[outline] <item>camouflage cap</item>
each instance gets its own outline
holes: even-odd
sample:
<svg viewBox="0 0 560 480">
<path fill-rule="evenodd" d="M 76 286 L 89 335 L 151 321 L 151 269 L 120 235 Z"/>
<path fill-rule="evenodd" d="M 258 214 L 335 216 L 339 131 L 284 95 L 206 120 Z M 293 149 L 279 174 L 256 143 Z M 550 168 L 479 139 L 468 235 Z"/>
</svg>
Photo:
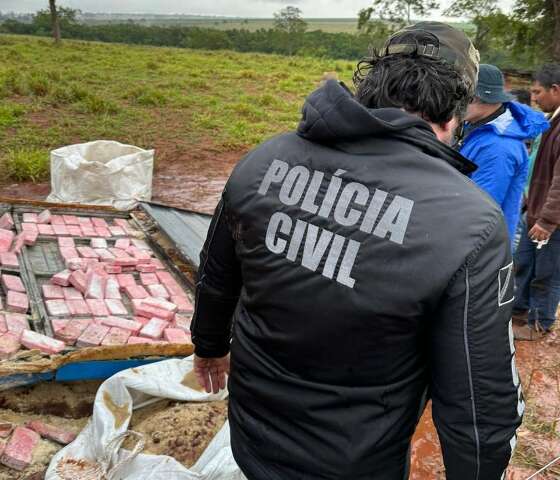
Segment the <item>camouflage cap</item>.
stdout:
<svg viewBox="0 0 560 480">
<path fill-rule="evenodd" d="M 405 54 L 415 54 L 444 60 L 456 71 L 461 75 L 469 87 L 472 94 L 476 86 L 479 67 L 479 53 L 466 35 L 462 32 L 441 22 L 428 21 L 414 24 L 395 33 L 387 40 L 382 51 L 382 55 Z"/>
</svg>

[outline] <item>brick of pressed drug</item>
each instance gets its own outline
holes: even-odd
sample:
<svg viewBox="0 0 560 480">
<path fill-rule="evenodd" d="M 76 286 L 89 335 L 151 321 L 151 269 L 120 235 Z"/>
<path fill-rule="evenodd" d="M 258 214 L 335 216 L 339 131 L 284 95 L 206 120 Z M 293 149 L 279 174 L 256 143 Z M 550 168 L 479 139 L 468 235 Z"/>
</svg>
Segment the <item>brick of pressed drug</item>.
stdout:
<svg viewBox="0 0 560 480">
<path fill-rule="evenodd" d="M 105 304 L 110 315 L 126 315 L 129 313 L 128 312 L 121 300 L 115 299 L 105 299 Z"/>
<path fill-rule="evenodd" d="M 10 422 L 7 422 L 3 421 L 1 422 L 0 423 L 0 438 L 8 438 L 12 432 L 15 426 L 15 425 Z"/>
<path fill-rule="evenodd" d="M 122 291 L 125 287 L 130 286 L 135 286 L 137 285 L 133 275 L 131 274 L 125 273 L 127 274 L 117 274 L 116 277 L 117 280 Z"/>
<path fill-rule="evenodd" d="M 67 223 L 67 229 L 70 235 L 71 235 L 74 237 L 82 237 L 83 235 L 81 228 L 79 225 L 68 225 Z"/>
<path fill-rule="evenodd" d="M 151 255 L 147 251 L 138 249 L 139 248 L 133 247 L 129 247 L 126 252 L 137 260 L 139 264 L 151 264 Z"/>
<path fill-rule="evenodd" d="M 126 238 L 122 238 L 124 239 L 117 239 L 115 243 L 115 247 L 114 248 L 124 251 L 130 246 L 130 239 Z"/>
<path fill-rule="evenodd" d="M 177 328 L 187 331 L 185 332 L 190 332 L 192 317 L 184 315 L 176 314 L 175 315 L 172 324 L 175 328 Z"/>
<path fill-rule="evenodd" d="M 160 309 L 169 311 L 173 313 L 177 312 L 177 305 L 164 299 L 152 297 L 148 297 L 142 300 L 142 305 L 144 306 L 149 305 Z"/>
<path fill-rule="evenodd" d="M 68 319 L 51 319 L 51 322 L 52 330 L 54 334 L 55 338 L 59 338 L 60 339 L 58 336 L 61 331 L 69 324 L 70 320 Z"/>
<path fill-rule="evenodd" d="M 90 244 L 91 248 L 96 249 L 107 249 L 108 247 L 106 239 L 102 238 L 95 238 L 91 239 Z"/>
<path fill-rule="evenodd" d="M 151 253 L 151 248 L 147 243 L 145 240 L 134 238 L 132 238 L 131 241 L 132 244 L 136 247 L 142 250 L 150 251 Z"/>
<path fill-rule="evenodd" d="M 115 257 L 116 258 L 128 258 L 128 255 L 125 250 L 115 247 L 110 247 L 109 250 Z"/>
<path fill-rule="evenodd" d="M 38 232 L 38 228 L 36 223 L 23 223 L 22 222 L 21 227 L 23 231 Z"/>
<path fill-rule="evenodd" d="M 71 248 L 75 250 L 76 245 L 74 239 L 70 237 L 59 237 L 61 238 L 57 238 L 57 242 L 60 249 L 65 248 Z"/>
<path fill-rule="evenodd" d="M 105 238 L 110 238 L 113 236 L 108 228 L 98 227 L 94 227 L 94 229 L 96 233 L 97 236 Z"/>
<path fill-rule="evenodd" d="M 107 263 L 104 265 L 106 273 L 111 274 L 121 274 L 123 269 L 121 266 L 115 265 L 108 263 Z"/>
<path fill-rule="evenodd" d="M 80 337 L 87 327 L 92 323 L 92 319 L 72 319 L 66 324 L 64 328 L 55 333 L 56 338 L 64 342 L 68 345 L 74 345 L 79 337 Z"/>
<path fill-rule="evenodd" d="M 109 310 L 108 310 L 104 300 L 94 299 L 86 299 L 92 314 L 95 317 L 103 317 L 109 315 Z"/>
<path fill-rule="evenodd" d="M 157 284 L 147 285 L 147 289 L 152 297 L 160 298 L 168 300 L 170 299 L 170 296 L 168 292 L 163 285 L 162 285 L 158 283 Z"/>
<path fill-rule="evenodd" d="M 77 247 L 76 249 L 79 253 L 81 257 L 86 258 L 98 258 L 99 256 L 92 247 L 83 246 L 81 247 Z"/>
<path fill-rule="evenodd" d="M 186 295 L 175 295 L 171 297 L 170 301 L 176 305 L 177 305 L 177 312 L 182 313 L 193 313 L 194 309 L 193 305 L 190 300 Z"/>
<path fill-rule="evenodd" d="M 23 213 L 23 217 L 22 218 L 23 222 L 28 223 L 37 223 L 38 219 L 38 217 L 37 213 Z"/>
<path fill-rule="evenodd" d="M 133 271 L 138 263 L 138 260 L 132 257 L 119 257 L 112 260 L 112 264 L 124 267 L 133 267 L 129 270 Z"/>
<path fill-rule="evenodd" d="M 54 275 L 50 280 L 52 284 L 62 286 L 69 286 L 70 284 L 69 280 L 71 273 L 69 270 L 64 270 Z"/>
<path fill-rule="evenodd" d="M 93 225 L 92 221 L 90 217 L 82 216 L 78 216 L 78 223 L 82 226 L 88 226 L 93 227 Z"/>
<path fill-rule="evenodd" d="M 49 209 L 44 209 L 41 213 L 37 215 L 37 223 L 40 224 L 50 224 L 52 219 L 52 214 Z"/>
<path fill-rule="evenodd" d="M 75 270 L 77 271 L 73 271 L 69 278 L 69 283 L 75 288 L 82 293 L 85 293 L 87 286 L 87 278 L 85 273 L 80 270 Z"/>
<path fill-rule="evenodd" d="M 142 285 L 146 286 L 151 285 L 158 284 L 160 283 L 158 278 L 157 277 L 154 273 L 140 273 L 140 281 Z"/>
<path fill-rule="evenodd" d="M 66 300 L 66 303 L 69 310 L 71 316 L 82 316 L 93 315 L 89 304 L 85 300 L 81 299 L 75 299 L 73 300 Z"/>
<path fill-rule="evenodd" d="M 151 338 L 135 336 L 130 336 L 127 342 L 127 344 L 131 345 L 132 344 L 144 344 L 161 343 L 161 341 L 151 339 Z"/>
<path fill-rule="evenodd" d="M 119 285 L 117 280 L 114 276 L 110 276 L 107 280 L 105 287 L 105 299 L 110 299 L 121 300 L 122 298 Z"/>
<path fill-rule="evenodd" d="M 122 228 L 118 226 L 109 226 L 108 228 L 110 232 L 113 237 L 125 236 L 126 234 L 125 230 Z"/>
<path fill-rule="evenodd" d="M 87 237 L 94 237 L 98 236 L 96 231 L 93 226 L 81 225 L 80 227 L 82 232 L 82 236 Z"/>
<path fill-rule="evenodd" d="M 63 445 L 66 445 L 72 442 L 76 439 L 77 435 L 74 433 L 52 425 L 44 423 L 38 420 L 34 420 L 32 421 L 26 422 L 25 426 L 39 434 L 42 437 L 53 441 Z"/>
<path fill-rule="evenodd" d="M 112 316 L 108 316 L 101 319 L 101 323 L 106 326 L 112 327 L 116 327 L 130 331 L 133 334 L 137 335 L 142 328 L 143 328 L 144 324 L 135 320 L 119 317 Z"/>
<path fill-rule="evenodd" d="M 17 353 L 21 346 L 19 341 L 20 333 L 16 334 L 11 332 L 7 332 L 0 336 L 0 359 L 5 359 L 10 357 L 14 354 Z"/>
<path fill-rule="evenodd" d="M 167 285 L 177 284 L 177 282 L 175 279 L 169 272 L 165 271 L 157 271 L 156 274 L 162 284 Z"/>
<path fill-rule="evenodd" d="M 29 302 L 27 294 L 11 290 L 7 292 L 6 306 L 7 304 L 7 309 L 13 312 L 24 313 L 28 312 L 29 306 Z"/>
<path fill-rule="evenodd" d="M 32 246 L 36 243 L 38 236 L 38 231 L 25 231 L 20 234 L 23 234 L 24 238 L 24 244 L 28 246 Z"/>
<path fill-rule="evenodd" d="M 136 270 L 143 273 L 155 273 L 157 269 L 156 265 L 155 265 L 150 262 L 151 263 L 140 263 L 136 266 Z M 158 282 L 159 284 L 159 279 Z"/>
<path fill-rule="evenodd" d="M 51 218 L 51 225 L 65 225 L 64 219 L 62 215 L 57 215 L 53 214 Z"/>
<path fill-rule="evenodd" d="M 66 225 L 79 225 L 78 217 L 74 215 L 63 215 L 63 219 Z"/>
<path fill-rule="evenodd" d="M 166 267 L 163 262 L 160 259 L 154 258 L 151 259 L 151 264 L 155 266 L 156 268 L 156 270 L 165 270 L 166 268 Z"/>
<path fill-rule="evenodd" d="M 108 333 L 102 341 L 102 345 L 106 346 L 119 345 L 125 345 L 128 339 L 131 335 L 131 331 L 116 327 L 112 327 Z"/>
<path fill-rule="evenodd" d="M 76 258 L 71 258 L 65 259 L 65 267 L 70 270 L 72 271 L 81 270 L 85 270 L 85 269 L 87 265 L 87 259 L 80 258 L 78 257 L 74 257 Z"/>
<path fill-rule="evenodd" d="M 3 252 L 8 252 L 10 249 L 12 245 L 15 235 L 13 231 L 4 229 L 0 229 L 0 253 Z"/>
<path fill-rule="evenodd" d="M 37 224 L 37 228 L 39 233 L 39 235 L 50 236 L 54 236 L 55 234 L 53 227 L 49 224 Z"/>
<path fill-rule="evenodd" d="M 91 347 L 100 345 L 104 337 L 106 336 L 110 329 L 109 327 L 95 323 L 91 323 L 82 334 L 78 339 L 76 345 L 79 347 Z"/>
<path fill-rule="evenodd" d="M 9 230 L 13 229 L 15 225 L 14 222 L 13 218 L 9 212 L 5 212 L 0 218 L 0 229 L 4 229 Z"/>
<path fill-rule="evenodd" d="M 7 332 L 8 331 L 6 319 L 4 314 L 2 313 L 0 313 L 0 335 Z"/>
<path fill-rule="evenodd" d="M 124 289 L 125 293 L 132 299 L 144 299 L 148 297 L 149 297 L 148 293 L 145 289 L 145 288 L 139 285 L 128 285 L 124 287 Z"/>
<path fill-rule="evenodd" d="M 40 436 L 34 431 L 24 427 L 18 426 L 15 429 L 0 458 L 0 463 L 12 469 L 20 471 L 24 470 L 32 463 L 33 457 L 33 452 L 40 440 Z"/>
<path fill-rule="evenodd" d="M 129 222 L 125 219 L 119 218 L 115 218 L 113 221 L 114 225 L 119 226 L 122 228 L 127 229 L 131 226 L 130 225 Z"/>
<path fill-rule="evenodd" d="M 64 300 L 46 300 L 45 303 L 49 315 L 56 316 L 64 316 L 66 317 L 70 315 L 70 312 L 66 303 Z"/>
<path fill-rule="evenodd" d="M 136 316 L 133 317 L 134 321 L 138 322 L 139 323 L 143 326 L 147 324 L 149 322 L 150 318 L 136 315 Z M 137 302 L 139 302 L 138 300 Z"/>
<path fill-rule="evenodd" d="M 67 288 L 62 288 L 62 292 L 65 300 L 83 300 L 83 294 L 78 290 L 73 287 L 65 287 Z"/>
<path fill-rule="evenodd" d="M 108 249 L 104 248 L 98 248 L 94 249 L 95 252 L 101 261 L 106 262 L 111 262 L 113 261 L 115 257 L 114 256 Z"/>
<path fill-rule="evenodd" d="M 109 226 L 105 220 L 105 219 L 97 217 L 91 217 L 91 223 L 92 223 L 94 227 L 108 228 Z"/>
<path fill-rule="evenodd" d="M 80 256 L 76 248 L 72 247 L 60 247 L 60 251 L 62 258 L 66 260 L 69 259 L 76 258 L 80 257 Z"/>
<path fill-rule="evenodd" d="M 168 321 L 172 320 L 174 316 L 173 312 L 154 307 L 149 305 L 143 305 L 142 300 L 133 300 L 133 310 L 135 315 L 146 317 L 156 317 L 161 318 Z"/>
<path fill-rule="evenodd" d="M 17 313 L 11 313 L 7 312 L 4 314 L 5 318 L 6 325 L 8 332 L 18 335 L 20 335 L 22 331 L 29 328 L 29 322 L 25 314 Z"/>
<path fill-rule="evenodd" d="M 10 252 L 18 255 L 21 254 L 23 248 L 26 243 L 26 239 L 29 232 L 27 232 L 23 231 L 16 235 L 12 244 Z M 6 253 L 10 253 L 8 252 L 3 252 Z"/>
<path fill-rule="evenodd" d="M 87 285 L 85 295 L 86 298 L 91 299 L 103 299 L 105 292 L 106 278 L 94 272 L 89 272 L 87 275 Z"/>
<path fill-rule="evenodd" d="M 64 236 L 69 235 L 69 233 L 66 225 L 55 224 L 51 225 L 51 226 L 55 235 L 58 236 Z"/>
<path fill-rule="evenodd" d="M 48 354 L 56 354 L 65 349 L 65 345 L 62 341 L 54 339 L 45 335 L 29 330 L 24 330 L 21 337 L 20 342 L 22 345 L 31 350 L 36 349 Z"/>
<path fill-rule="evenodd" d="M 1 279 L 2 284 L 5 290 L 10 290 L 18 292 L 26 292 L 25 288 L 19 276 L 7 274 L 2 274 Z"/>
<path fill-rule="evenodd" d="M 43 296 L 45 300 L 60 299 L 65 299 L 64 295 L 63 288 L 59 286 L 50 284 L 42 284 L 42 290 Z"/>
<path fill-rule="evenodd" d="M 2 267 L 9 268 L 18 268 L 19 266 L 19 262 L 16 253 L 10 252 L 2 252 L 4 253 L 0 253 L 0 265 L 2 265 Z"/>
<path fill-rule="evenodd" d="M 169 326 L 169 322 L 161 318 L 153 317 L 141 330 L 139 335 L 145 337 L 156 339 L 160 339 L 162 336 L 164 330 Z"/>
<path fill-rule="evenodd" d="M 182 344 L 185 343 L 191 343 L 191 336 L 182 329 L 176 328 L 166 328 L 163 333 L 163 338 L 170 343 Z"/>
</svg>

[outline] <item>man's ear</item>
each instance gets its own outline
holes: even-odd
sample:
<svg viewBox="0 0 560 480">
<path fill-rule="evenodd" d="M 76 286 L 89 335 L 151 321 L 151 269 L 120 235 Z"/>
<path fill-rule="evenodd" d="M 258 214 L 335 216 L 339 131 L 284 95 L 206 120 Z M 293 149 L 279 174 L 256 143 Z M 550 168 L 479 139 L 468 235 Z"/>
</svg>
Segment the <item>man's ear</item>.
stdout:
<svg viewBox="0 0 560 480">
<path fill-rule="evenodd" d="M 556 84 L 552 84 L 551 88 L 550 86 L 550 91 L 552 92 L 554 96 L 559 97 L 560 97 L 560 85 Z"/>
</svg>

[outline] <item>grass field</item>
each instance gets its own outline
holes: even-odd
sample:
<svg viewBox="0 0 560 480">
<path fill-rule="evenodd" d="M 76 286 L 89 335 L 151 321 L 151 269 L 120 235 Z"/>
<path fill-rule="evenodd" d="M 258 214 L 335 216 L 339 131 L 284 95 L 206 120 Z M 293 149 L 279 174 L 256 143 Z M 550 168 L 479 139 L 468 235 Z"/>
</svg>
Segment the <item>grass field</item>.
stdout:
<svg viewBox="0 0 560 480">
<path fill-rule="evenodd" d="M 222 51 L 191 51 L 183 49 L 65 41 L 58 48 L 48 39 L 1 35 L 0 40 L 0 145 L 0 164 L 13 180 L 39 180 L 48 176 L 48 151 L 64 145 L 98 139 L 112 139 L 145 147 L 156 147 L 158 161 L 164 160 L 178 150 L 205 149 L 212 152 L 241 151 L 277 133 L 296 127 L 303 98 L 317 86 L 326 71 L 336 71 L 341 78 L 349 82 L 354 65 L 350 62 L 297 57 L 291 58 L 260 54 L 244 54 Z"/>
</svg>

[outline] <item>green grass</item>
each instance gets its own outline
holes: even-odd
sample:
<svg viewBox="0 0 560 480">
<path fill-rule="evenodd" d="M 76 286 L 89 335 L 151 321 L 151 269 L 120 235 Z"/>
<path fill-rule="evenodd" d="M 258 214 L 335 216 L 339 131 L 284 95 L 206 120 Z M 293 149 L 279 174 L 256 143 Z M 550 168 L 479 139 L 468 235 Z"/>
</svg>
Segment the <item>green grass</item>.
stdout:
<svg viewBox="0 0 560 480">
<path fill-rule="evenodd" d="M 31 181 L 35 182 L 44 180 L 48 177 L 49 171 L 49 151 L 42 149 L 9 149 L 6 153 L 5 163 L 6 171 L 11 178 L 17 181 Z"/>
<path fill-rule="evenodd" d="M 350 82 L 354 63 L 336 60 L 216 51 L 191 50 L 175 48 L 133 46 L 64 40 L 60 47 L 55 47 L 50 40 L 19 36 L 0 35 L 0 145 L 0 164 L 12 165 L 5 171 L 16 180 L 45 178 L 45 164 L 40 154 L 65 145 L 100 139 L 112 139 L 146 148 L 155 148 L 162 158 L 171 158 L 179 152 L 189 152 L 194 149 L 216 152 L 243 151 L 276 134 L 294 129 L 300 117 L 300 111 L 304 98 L 319 85 L 325 72 L 335 71 L 342 80 Z M 37 168 L 28 168 L 31 161 L 37 161 Z"/>
</svg>

